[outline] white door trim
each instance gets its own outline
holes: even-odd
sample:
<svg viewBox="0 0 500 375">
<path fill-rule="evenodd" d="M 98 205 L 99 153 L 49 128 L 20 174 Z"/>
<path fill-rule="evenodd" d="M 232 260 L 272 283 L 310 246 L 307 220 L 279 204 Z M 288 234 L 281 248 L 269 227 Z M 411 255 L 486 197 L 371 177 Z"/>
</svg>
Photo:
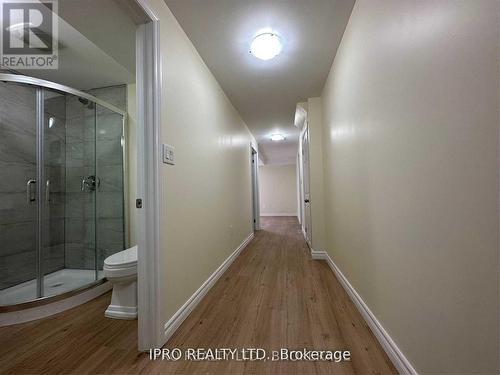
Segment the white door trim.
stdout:
<svg viewBox="0 0 500 375">
<path fill-rule="evenodd" d="M 312 236 L 312 207 L 309 201 L 309 217 L 306 217 L 306 213 L 305 200 L 311 200 L 310 187 L 310 155 L 309 150 L 310 144 L 309 129 L 307 119 L 305 120 L 304 126 L 300 134 L 299 139 L 300 144 L 299 149 L 300 154 L 299 154 L 301 170 L 302 190 L 301 188 L 302 196 L 301 208 L 302 214 L 302 219 L 301 226 L 306 241 L 311 248 L 313 239 Z M 305 193 L 306 178 L 307 179 L 309 193 Z M 308 149 L 304 150 L 303 145 L 305 142 Z M 304 155 L 306 155 L 306 161 L 304 161 Z M 303 167 L 307 165 L 307 170 Z M 306 142 L 303 141 L 306 136 Z M 307 228 L 307 234 L 306 231 L 306 226 Z"/>
<path fill-rule="evenodd" d="M 260 204 L 259 181 L 259 167 L 258 169 L 259 157 L 258 151 L 251 143 L 250 147 L 251 157 L 252 195 L 252 204 L 253 216 L 255 220 L 253 224 L 254 230 L 261 230 L 260 221 Z"/>
<path fill-rule="evenodd" d="M 139 27 L 137 34 L 136 63 L 137 99 L 137 198 L 142 199 L 142 208 L 136 209 L 138 225 L 137 232 L 138 250 L 138 326 L 139 350 L 143 351 L 153 348 L 160 347 L 164 344 L 163 339 L 161 319 L 161 312 L 162 300 L 160 290 L 160 266 L 161 262 L 160 243 L 160 221 L 159 142 L 161 95 L 160 25 L 159 19 L 146 0 L 135 0 L 152 21 Z"/>
</svg>

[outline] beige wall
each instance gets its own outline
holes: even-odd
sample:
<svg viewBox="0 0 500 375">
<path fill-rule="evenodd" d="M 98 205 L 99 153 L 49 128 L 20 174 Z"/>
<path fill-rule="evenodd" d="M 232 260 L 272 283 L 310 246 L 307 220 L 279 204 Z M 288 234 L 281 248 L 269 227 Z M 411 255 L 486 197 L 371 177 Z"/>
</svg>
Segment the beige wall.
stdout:
<svg viewBox="0 0 500 375">
<path fill-rule="evenodd" d="M 326 205 L 328 252 L 419 373 L 498 373 L 499 266 L 498 213 L 499 39 L 498 20 L 500 3 L 496 1 L 447 1 L 358 0 L 356 4 L 323 92 Z"/>
<path fill-rule="evenodd" d="M 297 185 L 296 164 L 289 165 L 264 165 L 259 167 L 260 212 L 262 216 L 282 215 L 285 216 L 297 216 L 298 209 L 297 206 Z"/>
<path fill-rule="evenodd" d="M 162 314 L 163 320 L 167 321 L 242 242 L 253 231 L 252 224 L 250 154 L 250 141 L 254 142 L 246 126 L 170 11 L 162 0 L 149 0 L 160 19 L 162 74 L 162 104 L 160 141 L 174 146 L 176 153 L 176 166 L 161 165 L 160 176 L 162 190 L 160 207 L 161 217 L 162 277 L 161 288 L 165 302 Z"/>
</svg>

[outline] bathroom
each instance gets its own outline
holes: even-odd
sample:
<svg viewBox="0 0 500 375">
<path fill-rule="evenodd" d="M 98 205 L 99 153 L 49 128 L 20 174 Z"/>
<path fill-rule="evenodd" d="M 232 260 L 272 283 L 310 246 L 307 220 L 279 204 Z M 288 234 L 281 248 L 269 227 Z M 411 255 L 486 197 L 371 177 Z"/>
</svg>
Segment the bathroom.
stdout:
<svg viewBox="0 0 500 375">
<path fill-rule="evenodd" d="M 100 1 L 90 0 L 83 16 L 82 7 L 70 0 L 62 0 L 58 2 L 59 54 L 59 67 L 55 70 L 0 69 L 0 170 L 2 174 L 0 185 L 0 325 L 13 324 L 51 315 L 85 302 L 107 291 L 112 287 L 105 273 L 105 260 L 135 245 L 135 223 L 129 204 L 135 200 L 135 54 L 136 32 L 144 17 L 132 2 Z M 135 313 L 125 314 L 125 318 L 136 318 L 137 307 Z M 110 32 L 119 29 L 120 35 Z M 137 299 L 136 287 L 133 295 Z M 135 254 L 135 275 L 137 259 Z"/>
</svg>

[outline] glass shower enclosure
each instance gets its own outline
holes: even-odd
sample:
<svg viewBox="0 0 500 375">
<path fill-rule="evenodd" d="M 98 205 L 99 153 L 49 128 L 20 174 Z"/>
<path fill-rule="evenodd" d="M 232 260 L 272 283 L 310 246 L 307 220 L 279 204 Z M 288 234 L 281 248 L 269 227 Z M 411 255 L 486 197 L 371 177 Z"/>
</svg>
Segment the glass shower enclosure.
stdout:
<svg viewBox="0 0 500 375">
<path fill-rule="evenodd" d="M 103 261 L 108 256 L 125 248 L 126 242 L 125 217 L 125 134 L 126 112 L 88 93 L 50 82 L 25 76 L 1 73 L 0 81 L 0 306 L 22 305 L 27 302 L 75 291 L 102 282 Z"/>
</svg>

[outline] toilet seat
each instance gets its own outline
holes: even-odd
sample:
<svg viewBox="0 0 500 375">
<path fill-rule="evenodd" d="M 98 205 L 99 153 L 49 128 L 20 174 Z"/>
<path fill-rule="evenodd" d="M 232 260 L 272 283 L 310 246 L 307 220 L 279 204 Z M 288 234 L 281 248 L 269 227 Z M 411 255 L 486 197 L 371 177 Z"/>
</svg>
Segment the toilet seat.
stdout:
<svg viewBox="0 0 500 375">
<path fill-rule="evenodd" d="M 132 267 L 137 267 L 137 246 L 118 252 L 106 258 L 104 262 L 104 269 L 124 269 Z"/>
</svg>

